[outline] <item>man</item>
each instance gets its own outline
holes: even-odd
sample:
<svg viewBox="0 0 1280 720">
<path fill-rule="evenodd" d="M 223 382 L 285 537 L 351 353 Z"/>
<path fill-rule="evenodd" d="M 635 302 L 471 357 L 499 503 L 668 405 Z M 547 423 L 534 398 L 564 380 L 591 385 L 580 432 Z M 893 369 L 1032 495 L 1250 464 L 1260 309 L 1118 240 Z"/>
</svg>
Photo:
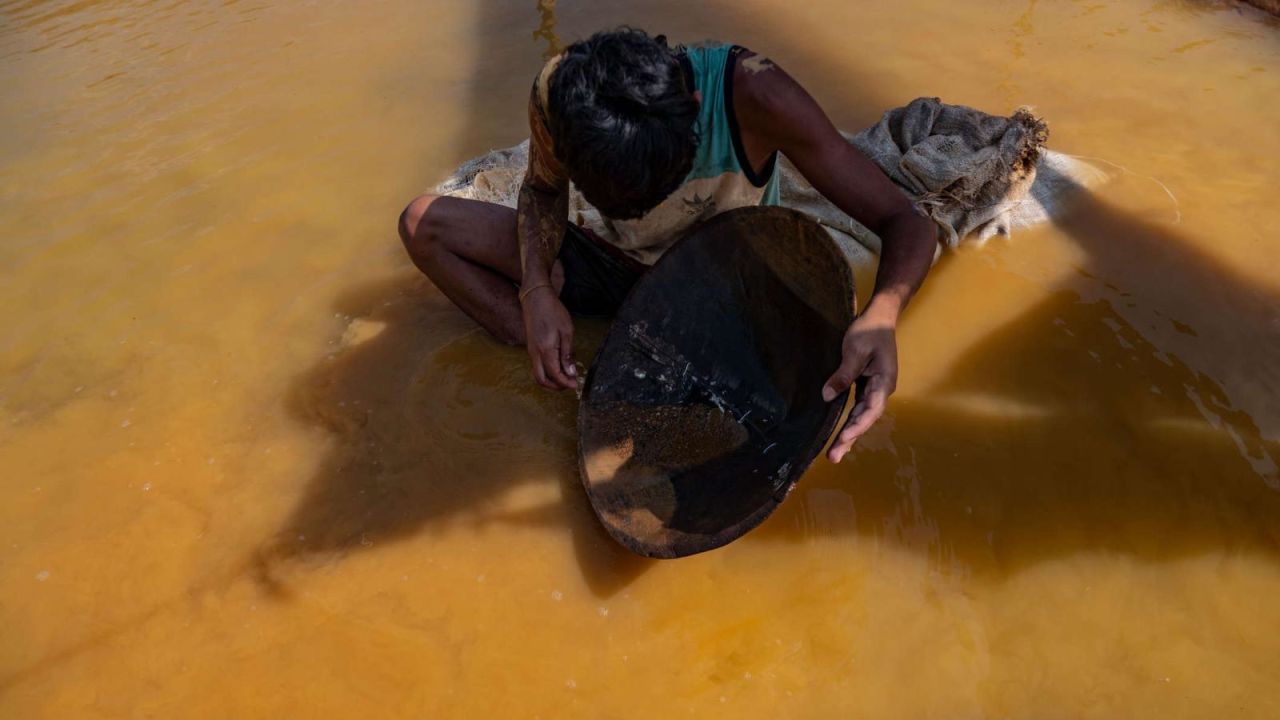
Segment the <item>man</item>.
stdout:
<svg viewBox="0 0 1280 720">
<path fill-rule="evenodd" d="M 821 391 L 827 403 L 862 378 L 866 386 L 827 456 L 836 463 L 881 415 L 897 381 L 896 327 L 900 314 L 929 271 L 935 248 L 935 228 L 873 163 L 845 140 L 806 91 L 770 60 L 739 47 L 717 44 L 671 50 L 664 39 L 631 28 L 596 34 L 546 63 L 531 92 L 529 164 L 516 209 L 471 200 L 425 195 L 413 200 L 400 216 L 400 232 L 412 260 L 458 306 L 502 342 L 527 346 L 535 380 L 551 389 L 576 387 L 576 370 L 572 357 L 573 315 L 612 316 L 633 282 L 685 231 L 707 217 L 733 208 L 777 201 L 777 153 L 782 152 L 820 193 L 883 240 L 875 290 L 866 306 L 844 335 L 841 363 Z M 606 220 L 599 235 L 567 223 L 570 180 Z"/>
</svg>

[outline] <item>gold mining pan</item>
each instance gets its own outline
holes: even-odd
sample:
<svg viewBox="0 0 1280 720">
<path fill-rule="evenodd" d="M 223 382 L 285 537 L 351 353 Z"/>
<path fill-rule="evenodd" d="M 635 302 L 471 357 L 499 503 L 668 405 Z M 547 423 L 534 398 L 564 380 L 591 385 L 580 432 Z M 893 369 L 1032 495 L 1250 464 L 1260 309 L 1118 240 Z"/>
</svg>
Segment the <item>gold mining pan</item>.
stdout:
<svg viewBox="0 0 1280 720">
<path fill-rule="evenodd" d="M 839 363 L 842 335 L 854 317 L 854 283 L 847 261 L 824 230 L 799 212 L 775 207 L 751 207 L 720 214 L 681 239 L 638 281 L 623 304 L 587 376 L 579 413 L 579 460 L 582 479 L 593 509 L 611 536 L 638 555 L 673 559 L 723 546 L 760 524 L 784 499 L 827 442 L 841 414 L 846 395 L 824 404 L 820 389 Z"/>
</svg>

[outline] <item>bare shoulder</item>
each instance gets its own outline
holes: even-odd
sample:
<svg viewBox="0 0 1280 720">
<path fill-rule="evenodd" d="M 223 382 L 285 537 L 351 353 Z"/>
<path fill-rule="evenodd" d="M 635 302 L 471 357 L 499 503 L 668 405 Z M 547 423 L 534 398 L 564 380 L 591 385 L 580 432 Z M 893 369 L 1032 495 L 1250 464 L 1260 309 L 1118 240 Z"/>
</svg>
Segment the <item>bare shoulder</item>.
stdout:
<svg viewBox="0 0 1280 720">
<path fill-rule="evenodd" d="M 733 71 L 734 97 L 734 111 L 744 132 L 762 136 L 769 136 L 778 141 L 780 135 L 793 135 L 798 132 L 803 134 L 817 129 L 825 118 L 808 92 L 771 58 L 761 53 L 743 49 L 738 51 L 737 61 Z"/>
</svg>

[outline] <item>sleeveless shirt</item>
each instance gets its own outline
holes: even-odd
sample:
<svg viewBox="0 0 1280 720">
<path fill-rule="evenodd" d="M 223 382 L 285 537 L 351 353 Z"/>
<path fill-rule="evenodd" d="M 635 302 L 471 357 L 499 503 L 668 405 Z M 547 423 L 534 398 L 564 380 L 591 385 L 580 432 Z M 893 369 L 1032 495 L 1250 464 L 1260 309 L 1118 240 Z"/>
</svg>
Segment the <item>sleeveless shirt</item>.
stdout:
<svg viewBox="0 0 1280 720">
<path fill-rule="evenodd" d="M 654 263 L 679 237 L 696 224 L 721 212 L 745 206 L 778 204 L 777 153 L 770 157 L 761 173 L 756 174 L 746 156 L 733 108 L 733 77 L 737 59 L 745 50 L 739 46 L 717 43 L 706 43 L 682 49 L 678 55 L 688 87 L 701 92 L 701 104 L 696 126 L 699 142 L 691 170 L 680 187 L 658 205 L 640 218 L 629 220 L 602 218 L 603 232 L 597 232 L 602 238 L 636 260 L 647 265 Z M 549 80 L 559 57 L 549 61 L 536 82 L 536 96 L 544 111 L 555 112 L 548 102 Z"/>
</svg>

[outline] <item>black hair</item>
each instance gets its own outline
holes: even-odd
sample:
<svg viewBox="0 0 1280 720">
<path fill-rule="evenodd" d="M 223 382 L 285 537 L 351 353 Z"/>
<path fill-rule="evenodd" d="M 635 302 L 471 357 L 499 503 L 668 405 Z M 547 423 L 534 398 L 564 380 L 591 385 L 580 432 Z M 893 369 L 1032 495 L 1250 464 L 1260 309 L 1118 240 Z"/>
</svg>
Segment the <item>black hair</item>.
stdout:
<svg viewBox="0 0 1280 720">
<path fill-rule="evenodd" d="M 689 173 L 698 145 L 696 122 L 700 110 L 675 52 L 668 46 L 664 36 L 652 37 L 640 29 L 624 28 L 598 33 L 567 48 L 550 79 L 548 119 L 557 157 L 586 199 L 606 216 L 623 220 L 642 216 L 676 190 Z"/>
</svg>

